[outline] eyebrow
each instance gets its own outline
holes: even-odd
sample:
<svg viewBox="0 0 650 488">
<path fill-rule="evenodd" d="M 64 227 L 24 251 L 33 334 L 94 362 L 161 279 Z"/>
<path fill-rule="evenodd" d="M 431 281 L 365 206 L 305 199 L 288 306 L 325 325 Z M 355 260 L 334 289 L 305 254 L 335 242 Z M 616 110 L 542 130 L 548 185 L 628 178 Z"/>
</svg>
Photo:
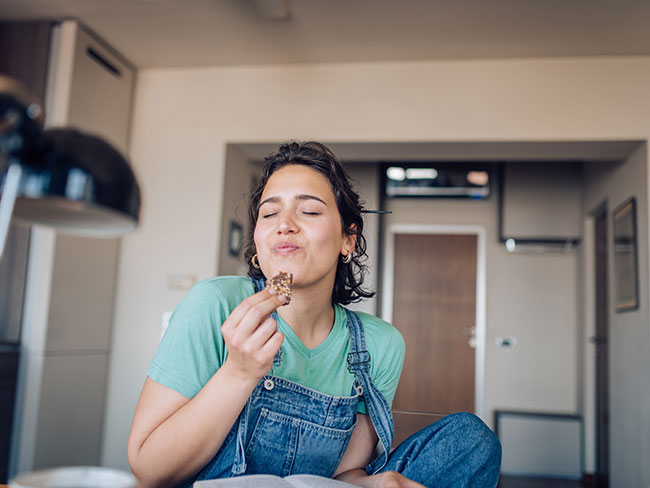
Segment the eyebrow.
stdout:
<svg viewBox="0 0 650 488">
<path fill-rule="evenodd" d="M 294 199 L 303 201 L 308 200 L 314 200 L 318 201 L 327 206 L 326 202 L 320 198 L 316 196 L 308 194 L 299 194 L 294 197 Z M 277 203 L 281 200 L 279 196 L 274 196 L 266 199 L 262 201 L 259 205 L 260 207 L 267 203 Z"/>
</svg>

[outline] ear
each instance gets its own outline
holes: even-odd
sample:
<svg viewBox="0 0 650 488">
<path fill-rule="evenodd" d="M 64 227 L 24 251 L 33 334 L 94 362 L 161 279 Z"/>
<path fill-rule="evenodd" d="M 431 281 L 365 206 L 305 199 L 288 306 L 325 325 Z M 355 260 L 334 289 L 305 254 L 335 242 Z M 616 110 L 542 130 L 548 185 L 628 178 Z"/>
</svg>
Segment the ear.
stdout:
<svg viewBox="0 0 650 488">
<path fill-rule="evenodd" d="M 345 256 L 355 251 L 357 239 L 357 235 L 353 233 L 349 234 L 343 231 L 343 237 L 344 237 L 340 253 Z M 355 224 L 351 224 L 350 229 L 354 232 L 357 228 Z"/>
</svg>

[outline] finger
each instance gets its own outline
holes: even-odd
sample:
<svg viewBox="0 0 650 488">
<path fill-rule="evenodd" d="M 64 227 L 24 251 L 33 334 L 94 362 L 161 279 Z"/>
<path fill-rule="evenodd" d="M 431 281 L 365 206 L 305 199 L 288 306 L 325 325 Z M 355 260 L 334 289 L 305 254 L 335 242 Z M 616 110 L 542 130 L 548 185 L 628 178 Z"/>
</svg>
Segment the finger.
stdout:
<svg viewBox="0 0 650 488">
<path fill-rule="evenodd" d="M 266 342 L 262 347 L 261 350 L 264 354 L 268 354 L 270 356 L 274 356 L 280 348 L 284 340 L 284 335 L 280 332 L 276 330 Z"/>
<path fill-rule="evenodd" d="M 236 324 L 240 321 L 249 309 L 264 300 L 269 298 L 270 294 L 268 289 L 264 289 L 248 297 L 238 304 L 233 310 L 230 314 L 227 320 Z"/>
<path fill-rule="evenodd" d="M 235 327 L 234 325 L 236 333 L 248 337 L 275 310 L 285 302 L 286 298 L 282 296 L 272 295 L 266 299 L 256 304 L 248 309 L 245 314 Z"/>
<path fill-rule="evenodd" d="M 241 321 L 251 308 L 255 306 L 259 303 L 272 297 L 275 291 L 271 292 L 270 289 L 264 289 L 248 297 L 236 306 L 223 324 L 224 327 L 236 327 Z"/>
<path fill-rule="evenodd" d="M 262 321 L 257 328 L 252 331 L 247 341 L 251 348 L 256 349 L 261 349 L 264 345 L 277 329 L 277 324 L 276 320 L 270 317 L 268 317 Z"/>
</svg>

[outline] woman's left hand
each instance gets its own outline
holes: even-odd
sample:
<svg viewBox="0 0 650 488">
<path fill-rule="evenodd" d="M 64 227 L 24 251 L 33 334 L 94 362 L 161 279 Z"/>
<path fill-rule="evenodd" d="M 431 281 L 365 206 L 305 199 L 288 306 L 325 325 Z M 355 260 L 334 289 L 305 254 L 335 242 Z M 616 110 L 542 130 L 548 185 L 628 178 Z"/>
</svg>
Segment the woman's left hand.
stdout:
<svg viewBox="0 0 650 488">
<path fill-rule="evenodd" d="M 426 488 L 421 484 L 409 479 L 397 472 L 393 471 L 387 471 L 387 472 L 376 474 L 377 475 L 368 476 L 368 481 L 372 480 L 374 482 L 370 486 L 378 488 Z"/>
<path fill-rule="evenodd" d="M 370 461 L 378 439 L 371 420 L 367 414 L 358 414 L 356 427 L 353 432 L 346 451 L 334 475 L 334 479 L 354 484 L 358 486 L 369 488 L 426 488 L 421 484 L 413 481 L 395 471 L 388 471 L 369 476 L 361 466 L 366 466 Z"/>
<path fill-rule="evenodd" d="M 365 470 L 358 469 L 349 471 L 338 476 L 335 479 L 343 481 L 367 488 L 427 488 L 423 485 L 409 479 L 397 472 L 393 471 L 388 471 L 370 476 L 366 475 Z"/>
</svg>

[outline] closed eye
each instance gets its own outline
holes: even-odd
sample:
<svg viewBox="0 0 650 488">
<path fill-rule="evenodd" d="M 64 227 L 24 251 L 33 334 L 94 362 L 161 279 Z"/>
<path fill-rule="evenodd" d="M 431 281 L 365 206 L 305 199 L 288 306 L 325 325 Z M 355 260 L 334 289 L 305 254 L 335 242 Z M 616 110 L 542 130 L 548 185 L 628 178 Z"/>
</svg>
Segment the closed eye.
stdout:
<svg viewBox="0 0 650 488">
<path fill-rule="evenodd" d="M 311 215 L 313 216 L 320 215 L 320 212 L 305 211 L 301 212 L 306 215 Z"/>
<path fill-rule="evenodd" d="M 273 212 L 273 213 L 264 214 L 263 213 L 262 218 L 269 218 L 274 216 L 277 215 L 277 212 Z"/>
</svg>

